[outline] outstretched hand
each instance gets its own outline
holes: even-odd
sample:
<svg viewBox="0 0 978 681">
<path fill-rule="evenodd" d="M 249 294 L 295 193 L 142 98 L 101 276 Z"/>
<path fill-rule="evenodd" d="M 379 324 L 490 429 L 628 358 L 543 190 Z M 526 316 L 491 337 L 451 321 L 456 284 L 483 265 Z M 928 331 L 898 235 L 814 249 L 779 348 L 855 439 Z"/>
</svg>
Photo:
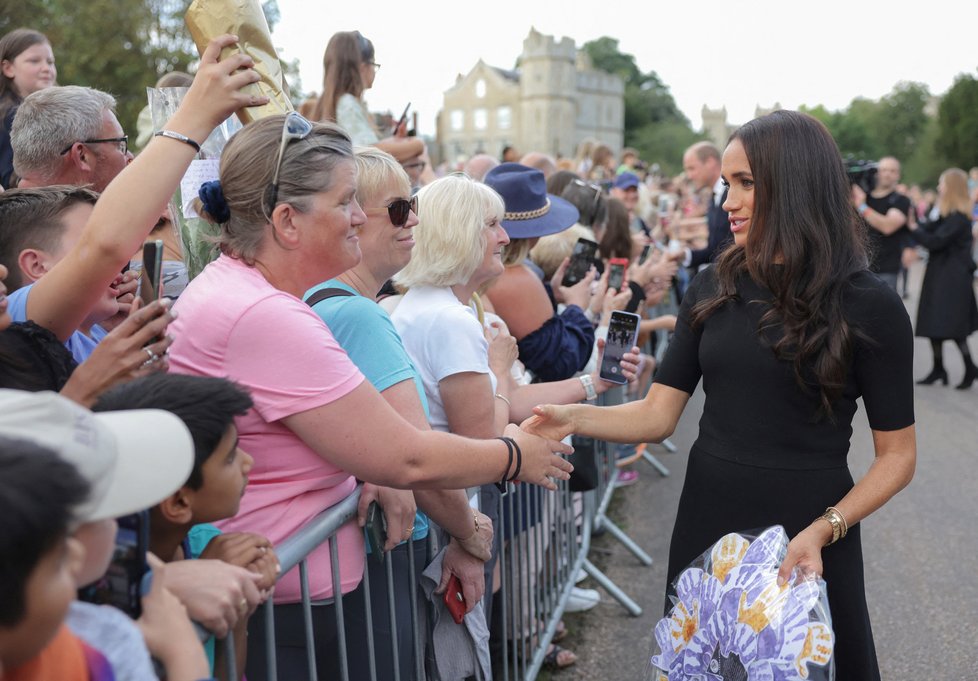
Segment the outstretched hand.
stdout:
<svg viewBox="0 0 978 681">
<path fill-rule="evenodd" d="M 513 438 L 519 446 L 522 453 L 522 465 L 517 480 L 538 485 L 550 490 L 557 490 L 555 480 L 568 480 L 573 469 L 573 465 L 559 455 L 572 453 L 574 448 L 557 440 L 535 435 L 528 432 L 513 424 L 509 424 L 504 431 L 505 435 Z"/>
<path fill-rule="evenodd" d="M 520 430 L 551 440 L 560 441 L 574 432 L 574 427 L 566 405 L 549 405 L 539 405 L 533 408 L 534 415 L 523 421 L 520 425 Z"/>
</svg>

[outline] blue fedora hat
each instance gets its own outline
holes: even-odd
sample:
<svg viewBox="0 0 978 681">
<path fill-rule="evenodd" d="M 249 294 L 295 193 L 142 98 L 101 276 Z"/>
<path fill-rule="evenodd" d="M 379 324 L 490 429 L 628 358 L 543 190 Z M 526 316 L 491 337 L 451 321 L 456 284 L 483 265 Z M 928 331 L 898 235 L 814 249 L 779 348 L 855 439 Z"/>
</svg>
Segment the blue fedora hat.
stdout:
<svg viewBox="0 0 978 681">
<path fill-rule="evenodd" d="M 541 171 L 509 161 L 494 168 L 484 177 L 484 182 L 502 196 L 505 206 L 505 213 L 501 224 L 511 238 L 532 238 L 560 232 L 570 227 L 579 220 L 579 210 L 571 203 L 561 198 L 547 193 L 545 177 Z"/>
</svg>

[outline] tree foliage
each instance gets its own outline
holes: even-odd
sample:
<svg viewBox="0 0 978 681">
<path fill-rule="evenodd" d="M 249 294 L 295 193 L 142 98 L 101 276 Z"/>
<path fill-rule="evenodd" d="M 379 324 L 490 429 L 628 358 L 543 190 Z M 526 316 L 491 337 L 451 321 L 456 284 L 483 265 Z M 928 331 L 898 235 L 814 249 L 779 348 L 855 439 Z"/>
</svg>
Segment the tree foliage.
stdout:
<svg viewBox="0 0 978 681">
<path fill-rule="evenodd" d="M 584 44 L 583 48 L 596 68 L 620 76 L 625 83 L 624 104 L 624 140 L 626 145 L 635 148 L 644 160 L 658 163 L 666 173 L 674 173 L 680 169 L 682 153 L 686 146 L 701 137 L 692 132 L 689 122 L 677 106 L 668 88 L 654 71 L 642 72 L 637 66 L 634 56 L 620 51 L 618 40 L 605 36 Z"/>
<path fill-rule="evenodd" d="M 57 62 L 59 83 L 88 86 L 111 93 L 117 98 L 117 115 L 124 129 L 134 135 L 138 113 L 147 103 L 146 88 L 153 86 L 160 76 L 172 70 L 192 71 L 198 59 L 197 50 L 186 28 L 183 17 L 192 0 L 0 0 L 0 34 L 23 25 L 43 32 L 51 41 Z M 271 27 L 277 19 L 278 9 L 275 0 L 271 0 L 262 4 Z M 298 89 L 297 65 L 284 65 L 293 89 Z"/>
<path fill-rule="evenodd" d="M 939 129 L 935 141 L 937 148 L 946 160 L 948 166 L 955 166 L 967 170 L 978 165 L 978 79 L 969 74 L 961 74 L 941 101 L 938 113 Z"/>
</svg>

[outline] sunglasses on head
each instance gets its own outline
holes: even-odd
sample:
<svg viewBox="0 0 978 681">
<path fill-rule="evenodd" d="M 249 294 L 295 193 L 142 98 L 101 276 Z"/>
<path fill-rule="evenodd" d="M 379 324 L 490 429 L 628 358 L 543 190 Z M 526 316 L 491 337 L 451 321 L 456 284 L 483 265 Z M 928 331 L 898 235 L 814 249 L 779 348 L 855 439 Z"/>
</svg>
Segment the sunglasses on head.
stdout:
<svg viewBox="0 0 978 681">
<path fill-rule="evenodd" d="M 277 203 L 279 178 L 283 162 L 285 149 L 291 141 L 305 139 L 313 130 L 313 124 L 295 111 L 288 113 L 284 119 L 280 145 L 274 173 L 271 185 L 268 204 L 270 214 L 274 209 Z"/>
<path fill-rule="evenodd" d="M 404 228 L 412 211 L 417 215 L 418 207 L 418 199 L 416 195 L 409 199 L 399 198 L 395 199 L 385 207 L 373 209 L 363 208 L 364 212 L 368 215 L 373 214 L 379 214 L 379 211 L 386 210 L 389 219 L 393 226 L 397 228 Z"/>
</svg>

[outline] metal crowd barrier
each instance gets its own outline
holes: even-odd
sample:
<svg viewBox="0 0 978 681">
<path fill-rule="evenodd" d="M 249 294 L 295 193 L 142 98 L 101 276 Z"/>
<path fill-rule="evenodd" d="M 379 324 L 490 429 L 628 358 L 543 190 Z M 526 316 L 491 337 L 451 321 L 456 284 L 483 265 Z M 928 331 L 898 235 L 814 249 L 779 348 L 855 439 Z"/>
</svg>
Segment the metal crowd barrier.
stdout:
<svg viewBox="0 0 978 681">
<path fill-rule="evenodd" d="M 493 678 L 509 681 L 532 681 L 537 677 L 581 569 L 632 615 L 639 616 L 643 609 L 588 559 L 593 531 L 600 527 L 624 545 L 643 565 L 652 565 L 652 558 L 605 515 L 614 493 L 619 472 L 613 444 L 597 441 L 594 448 L 600 477 L 596 490 L 574 494 L 562 481 L 557 492 L 548 492 L 532 485 L 510 485 L 500 499 L 500 519 L 494 531 L 502 538 L 499 554 L 499 595 L 497 601 L 499 625 L 494 632 L 496 652 L 493 661 Z M 341 584 L 336 533 L 347 522 L 355 522 L 360 490 L 328 509 L 275 548 L 284 575 L 297 566 L 300 572 L 301 598 L 309 679 L 317 679 L 315 634 L 306 557 L 323 543 L 328 543 L 331 559 L 333 584 Z M 378 678 L 371 608 L 365 608 L 366 631 L 350 631 L 344 615 L 343 596 L 339 593 L 333 601 L 342 681 L 350 681 L 346 644 L 350 636 L 366 637 L 371 681 Z M 412 561 L 408 561 L 410 571 L 412 619 L 411 638 L 415 653 L 414 679 L 426 679 L 424 641 L 428 639 L 429 621 L 419 621 L 417 579 Z M 249 649 L 264 645 L 266 652 L 265 680 L 277 681 L 279 675 L 276 663 L 274 605 L 270 600 L 252 616 L 265 618 L 265 641 L 249 640 Z M 399 650 L 395 635 L 396 626 L 391 626 L 393 680 L 401 681 L 397 657 L 405 652 Z M 386 611 L 394 623 L 394 604 L 391 560 L 385 560 L 389 596 Z M 619 404 L 624 392 L 618 388 L 602 395 L 601 404 Z M 226 648 L 228 670 L 236 677 L 233 643 L 228 636 Z M 364 599 L 372 604 L 369 571 L 365 569 L 363 577 Z M 436 533 L 433 527 L 429 537 L 429 557 L 435 553 Z"/>
</svg>

